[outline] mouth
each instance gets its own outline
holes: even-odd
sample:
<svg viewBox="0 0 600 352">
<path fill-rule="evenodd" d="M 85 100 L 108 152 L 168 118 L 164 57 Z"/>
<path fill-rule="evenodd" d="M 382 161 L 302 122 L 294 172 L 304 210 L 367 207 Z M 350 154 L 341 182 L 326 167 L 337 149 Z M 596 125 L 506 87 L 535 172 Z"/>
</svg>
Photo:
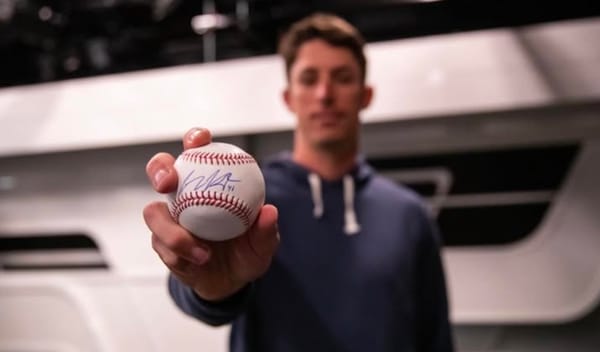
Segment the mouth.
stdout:
<svg viewBox="0 0 600 352">
<path fill-rule="evenodd" d="M 319 122 L 327 125 L 332 124 L 338 123 L 343 117 L 343 115 L 341 112 L 329 110 L 325 110 L 327 111 L 321 111 L 313 113 L 311 116 L 313 119 Z"/>
</svg>

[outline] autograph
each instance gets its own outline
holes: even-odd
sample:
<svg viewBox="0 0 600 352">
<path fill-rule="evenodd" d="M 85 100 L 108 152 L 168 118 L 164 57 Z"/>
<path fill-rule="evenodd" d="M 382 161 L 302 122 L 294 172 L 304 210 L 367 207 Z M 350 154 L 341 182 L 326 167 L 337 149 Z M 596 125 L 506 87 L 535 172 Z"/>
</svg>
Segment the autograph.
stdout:
<svg viewBox="0 0 600 352">
<path fill-rule="evenodd" d="M 222 172 L 220 168 L 209 175 L 194 175 L 196 170 L 193 170 L 183 179 L 182 186 L 177 195 L 181 194 L 187 190 L 198 191 L 206 191 L 213 188 L 220 188 L 221 191 L 228 191 L 230 192 L 235 190 L 235 183 L 238 183 L 242 181 L 241 179 L 235 179 L 231 172 Z"/>
</svg>

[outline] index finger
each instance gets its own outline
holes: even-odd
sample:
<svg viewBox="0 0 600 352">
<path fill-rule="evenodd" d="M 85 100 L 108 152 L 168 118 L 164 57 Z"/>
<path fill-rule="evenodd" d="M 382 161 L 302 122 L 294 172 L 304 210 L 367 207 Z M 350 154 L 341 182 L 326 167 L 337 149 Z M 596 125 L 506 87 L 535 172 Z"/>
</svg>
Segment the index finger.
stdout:
<svg viewBox="0 0 600 352">
<path fill-rule="evenodd" d="M 155 190 L 160 193 L 169 193 L 175 191 L 178 183 L 177 174 L 173 166 L 175 159 L 172 155 L 165 153 L 158 153 L 150 159 L 146 166 L 146 174 L 152 185 Z"/>
</svg>

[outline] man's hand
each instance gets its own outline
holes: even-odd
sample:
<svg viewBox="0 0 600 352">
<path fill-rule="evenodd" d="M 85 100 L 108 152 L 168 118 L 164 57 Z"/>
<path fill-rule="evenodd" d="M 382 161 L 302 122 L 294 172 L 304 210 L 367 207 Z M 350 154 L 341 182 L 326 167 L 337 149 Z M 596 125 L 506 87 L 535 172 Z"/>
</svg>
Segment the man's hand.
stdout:
<svg viewBox="0 0 600 352">
<path fill-rule="evenodd" d="M 213 242 L 199 239 L 177 224 L 171 216 L 165 202 L 153 202 L 145 206 L 143 213 L 144 219 L 152 234 L 152 247 L 172 273 L 181 281 L 192 288 L 202 298 L 208 300 L 221 300 L 233 294 L 250 282 L 258 278 L 268 269 L 279 242 L 279 235 L 277 229 L 277 209 L 271 205 L 264 205 L 255 222 L 247 233 L 233 239 L 221 242 Z M 172 155 L 165 153 L 158 153 L 150 159 L 145 170 L 154 189 L 160 193 L 168 193 L 176 191 L 178 182 L 177 174 L 173 166 L 175 159 Z M 184 149 L 194 148 L 210 143 L 212 137 L 207 129 L 194 128 L 186 133 L 183 140 Z"/>
</svg>

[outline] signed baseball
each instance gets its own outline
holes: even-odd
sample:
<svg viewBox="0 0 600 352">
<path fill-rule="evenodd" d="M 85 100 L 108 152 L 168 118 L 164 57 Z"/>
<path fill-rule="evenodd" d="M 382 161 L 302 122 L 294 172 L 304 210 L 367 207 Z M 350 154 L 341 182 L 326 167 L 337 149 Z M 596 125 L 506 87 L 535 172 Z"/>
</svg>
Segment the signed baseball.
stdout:
<svg viewBox="0 0 600 352">
<path fill-rule="evenodd" d="M 265 187 L 263 175 L 258 165 L 252 156 L 238 147 L 230 144 L 214 142 L 203 146 L 186 150 L 176 158 L 174 166 L 178 174 L 178 190 L 168 196 L 169 211 L 175 220 L 183 227 L 199 238 L 215 241 L 221 241 L 233 238 L 245 233 L 255 220 L 264 202 L 265 194 Z"/>
</svg>

